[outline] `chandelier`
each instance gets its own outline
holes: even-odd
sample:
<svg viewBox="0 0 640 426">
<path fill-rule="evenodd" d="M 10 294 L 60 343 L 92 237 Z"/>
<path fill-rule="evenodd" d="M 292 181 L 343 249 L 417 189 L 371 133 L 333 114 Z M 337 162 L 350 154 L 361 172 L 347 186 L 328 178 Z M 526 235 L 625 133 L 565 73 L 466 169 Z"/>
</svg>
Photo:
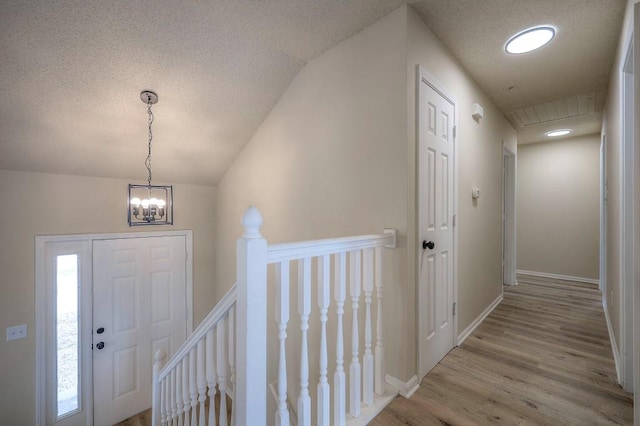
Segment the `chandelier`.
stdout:
<svg viewBox="0 0 640 426">
<path fill-rule="evenodd" d="M 147 185 L 135 184 L 129 184 L 128 195 L 128 220 L 129 226 L 146 225 L 158 225 L 173 224 L 173 193 L 172 186 L 152 185 L 152 178 L 151 159 L 153 134 L 152 133 L 152 124 L 154 118 L 151 107 L 158 102 L 158 98 L 157 94 L 151 91 L 141 91 L 140 96 L 141 100 L 147 105 L 148 125 L 148 153 L 145 163 L 148 174 Z"/>
</svg>

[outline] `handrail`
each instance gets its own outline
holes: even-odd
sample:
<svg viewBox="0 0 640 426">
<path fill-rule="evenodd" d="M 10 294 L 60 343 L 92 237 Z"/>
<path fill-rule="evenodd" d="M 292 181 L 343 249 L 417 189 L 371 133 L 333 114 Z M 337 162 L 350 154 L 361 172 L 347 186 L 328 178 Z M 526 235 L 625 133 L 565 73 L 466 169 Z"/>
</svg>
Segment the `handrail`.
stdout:
<svg viewBox="0 0 640 426">
<path fill-rule="evenodd" d="M 287 243 L 268 245 L 267 262 L 269 264 L 323 255 L 384 246 L 395 246 L 395 230 L 389 229 L 385 229 L 384 234 L 377 234 L 356 236 Z"/>
<path fill-rule="evenodd" d="M 236 283 L 235 282 L 222 299 L 218 302 L 214 308 L 196 328 L 193 332 L 179 348 L 169 361 L 160 371 L 158 376 L 158 380 L 163 379 L 189 352 L 201 339 L 205 337 L 209 329 L 217 324 L 227 313 L 232 306 L 236 303 L 237 297 Z"/>
<path fill-rule="evenodd" d="M 260 233 L 262 218 L 258 210 L 250 206 L 242 220 L 245 231 L 237 246 L 237 281 L 161 369 L 165 357 L 161 349 L 156 353 L 153 374 L 153 401 L 152 420 L 155 426 L 166 423 L 193 424 L 207 422 L 226 424 L 226 393 L 229 382 L 233 401 L 232 424 L 263 425 L 267 422 L 267 332 L 267 264 L 276 264 L 276 307 L 280 356 L 278 362 L 278 406 L 277 421 L 288 426 L 291 420 L 287 403 L 286 335 L 290 314 L 288 307 L 291 300 L 290 261 L 300 261 L 298 286 L 299 298 L 298 315 L 302 336 L 300 350 L 300 389 L 298 419 L 307 426 L 311 424 L 311 402 L 309 390 L 309 349 L 319 354 L 318 424 L 329 424 L 334 417 L 334 424 L 343 424 L 348 412 L 354 417 L 360 416 L 362 403 L 372 407 L 375 394 L 384 394 L 384 348 L 382 336 L 383 247 L 396 248 L 396 230 L 384 229 L 383 233 L 269 245 Z M 338 326 L 335 337 L 336 362 L 333 416 L 330 411 L 331 387 L 328 382 L 328 311 L 335 302 Z M 312 285 L 311 273 L 316 257 L 319 276 L 317 280 L 321 334 L 319 346 L 309 345 L 307 335 L 310 320 Z M 353 323 L 350 365 L 350 382 L 349 407 L 347 412 L 344 335 L 343 324 L 345 303 L 352 305 Z M 364 312 L 364 352 L 360 350 L 358 306 L 362 304 Z M 210 407 L 208 418 L 204 411 L 207 401 Z M 337 255 L 332 268 L 332 255 Z M 334 298 L 329 296 L 335 286 Z M 219 392 L 219 403 L 214 402 Z"/>
</svg>

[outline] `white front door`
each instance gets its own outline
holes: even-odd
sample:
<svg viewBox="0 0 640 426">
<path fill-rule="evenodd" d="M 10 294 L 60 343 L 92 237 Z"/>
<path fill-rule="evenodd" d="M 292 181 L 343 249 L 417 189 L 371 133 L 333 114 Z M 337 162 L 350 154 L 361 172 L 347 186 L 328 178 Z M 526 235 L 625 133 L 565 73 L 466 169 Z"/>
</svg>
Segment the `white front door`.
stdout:
<svg viewBox="0 0 640 426">
<path fill-rule="evenodd" d="M 419 233 L 418 263 L 419 273 L 419 362 L 420 378 L 425 376 L 453 347 L 455 329 L 453 321 L 454 239 L 453 231 L 454 143 L 455 110 L 453 101 L 443 95 L 442 89 L 436 89 L 439 85 L 426 77 L 422 70 L 419 82 L 418 129 L 419 177 L 418 185 L 419 209 L 418 219 Z"/>
<path fill-rule="evenodd" d="M 157 349 L 162 348 L 171 356 L 186 338 L 186 291 L 185 240 L 184 236 L 104 240 L 93 241 L 93 352 L 94 424 L 98 426 L 114 424 L 151 407 L 152 361 L 153 355 Z"/>
</svg>

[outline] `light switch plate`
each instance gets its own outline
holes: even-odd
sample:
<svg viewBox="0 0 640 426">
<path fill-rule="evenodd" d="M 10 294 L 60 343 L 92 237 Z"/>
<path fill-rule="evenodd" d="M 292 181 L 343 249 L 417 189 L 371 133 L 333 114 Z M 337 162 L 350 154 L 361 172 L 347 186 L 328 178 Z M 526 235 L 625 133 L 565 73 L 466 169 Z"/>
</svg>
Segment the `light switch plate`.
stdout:
<svg viewBox="0 0 640 426">
<path fill-rule="evenodd" d="M 27 335 L 27 325 L 25 324 L 24 324 L 16 326 L 10 327 L 7 328 L 7 336 L 6 341 L 21 339 L 26 337 Z"/>
</svg>

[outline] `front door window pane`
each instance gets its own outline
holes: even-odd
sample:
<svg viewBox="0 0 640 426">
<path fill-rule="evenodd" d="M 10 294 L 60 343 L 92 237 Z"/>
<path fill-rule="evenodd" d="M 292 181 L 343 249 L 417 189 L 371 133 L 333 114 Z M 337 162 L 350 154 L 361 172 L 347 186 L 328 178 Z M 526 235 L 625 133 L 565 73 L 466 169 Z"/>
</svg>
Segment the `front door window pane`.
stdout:
<svg viewBox="0 0 640 426">
<path fill-rule="evenodd" d="M 56 326 L 57 390 L 57 416 L 62 417 L 79 409 L 79 333 L 78 282 L 78 255 L 61 255 L 56 257 Z"/>
</svg>

